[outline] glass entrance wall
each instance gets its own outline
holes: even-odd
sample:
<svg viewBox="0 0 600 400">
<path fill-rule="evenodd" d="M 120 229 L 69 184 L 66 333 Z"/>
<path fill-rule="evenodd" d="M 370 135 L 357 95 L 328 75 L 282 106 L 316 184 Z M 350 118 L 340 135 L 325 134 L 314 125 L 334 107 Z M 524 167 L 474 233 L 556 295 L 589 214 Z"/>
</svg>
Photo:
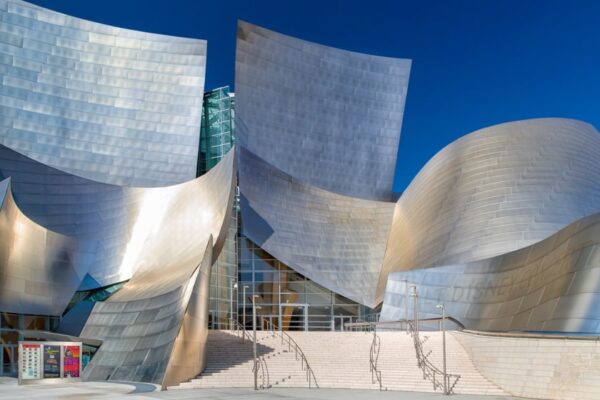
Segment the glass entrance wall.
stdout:
<svg viewBox="0 0 600 400">
<path fill-rule="evenodd" d="M 60 318 L 52 316 L 42 316 L 6 313 L 0 313 L 0 376 L 17 376 L 18 352 L 18 341 L 25 339 L 15 330 L 31 330 L 54 331 L 59 324 Z"/>
<path fill-rule="evenodd" d="M 197 172 L 197 176 L 204 174 L 217 164 L 231 149 L 235 142 L 234 125 L 235 115 L 235 98 L 233 93 L 229 92 L 229 87 L 225 86 L 204 93 Z M 230 329 L 230 318 L 236 318 L 237 304 L 237 298 L 234 286 L 237 281 L 237 253 L 238 203 L 236 195 L 232 212 L 228 235 L 222 251 L 211 269 L 209 312 L 209 329 Z"/>
<path fill-rule="evenodd" d="M 238 317 L 240 322 L 244 323 L 247 329 L 252 329 L 252 296 L 256 295 L 257 313 L 257 327 L 263 328 L 267 320 L 271 322 L 277 327 L 281 326 L 285 330 L 334 330 L 339 317 L 344 317 L 344 323 L 351 322 L 374 320 L 377 316 L 374 310 L 352 301 L 329 290 L 293 270 L 275 258 L 242 235 L 239 238 L 239 270 Z M 244 321 L 244 306 L 246 317 Z"/>
</svg>

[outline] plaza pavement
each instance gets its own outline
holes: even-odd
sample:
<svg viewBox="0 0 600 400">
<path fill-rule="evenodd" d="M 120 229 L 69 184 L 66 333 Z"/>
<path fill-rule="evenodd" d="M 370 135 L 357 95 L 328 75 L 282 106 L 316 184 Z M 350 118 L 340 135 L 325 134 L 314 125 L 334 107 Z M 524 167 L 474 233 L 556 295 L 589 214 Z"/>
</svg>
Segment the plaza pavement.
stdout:
<svg viewBox="0 0 600 400">
<path fill-rule="evenodd" d="M 88 382 L 45 384 L 19 386 L 16 379 L 0 377 L 0 400 L 146 400 L 166 399 L 177 400 L 315 400 L 441 400 L 445 398 L 442 394 L 436 393 L 404 392 L 395 391 L 381 392 L 373 390 L 277 388 L 266 390 L 255 391 L 251 389 L 201 389 L 160 391 L 154 385 L 127 383 Z M 504 396 L 452 395 L 450 400 L 514 400 L 520 398 Z"/>
</svg>

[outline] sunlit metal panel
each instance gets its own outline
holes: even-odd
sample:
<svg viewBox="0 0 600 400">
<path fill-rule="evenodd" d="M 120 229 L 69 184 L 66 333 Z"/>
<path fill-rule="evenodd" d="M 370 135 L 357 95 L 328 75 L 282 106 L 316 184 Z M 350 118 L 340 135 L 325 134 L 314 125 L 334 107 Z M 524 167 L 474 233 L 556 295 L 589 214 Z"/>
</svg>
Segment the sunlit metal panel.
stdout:
<svg viewBox="0 0 600 400">
<path fill-rule="evenodd" d="M 182 38 L 134 31 L 96 23 L 65 15 L 18 0 L 0 0 L 0 143 L 49 166 L 96 181 L 124 186 L 152 187 L 176 184 L 195 178 L 206 58 L 206 41 Z"/>
<path fill-rule="evenodd" d="M 482 129 L 461 138 L 444 148 L 427 163 L 407 188 L 397 204 L 378 290 L 380 301 L 390 272 L 469 262 L 499 255 L 525 247 L 545 239 L 571 223 L 600 210 L 600 135 L 593 126 L 576 120 L 548 118 L 511 122 Z"/>
<path fill-rule="evenodd" d="M 392 200 L 392 187 L 411 64 L 410 60 L 375 56 L 347 51 L 320 45 L 284 35 L 240 21 L 238 27 L 236 62 L 236 132 L 238 143 L 270 164 L 301 182 L 339 194 L 374 200 Z"/>
</svg>

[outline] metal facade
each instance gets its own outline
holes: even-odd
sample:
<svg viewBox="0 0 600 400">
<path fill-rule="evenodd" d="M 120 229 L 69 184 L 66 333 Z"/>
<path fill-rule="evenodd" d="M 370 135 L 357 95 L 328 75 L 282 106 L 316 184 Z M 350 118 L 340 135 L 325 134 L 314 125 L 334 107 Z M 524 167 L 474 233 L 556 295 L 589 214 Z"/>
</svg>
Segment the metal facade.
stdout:
<svg viewBox="0 0 600 400">
<path fill-rule="evenodd" d="M 176 184 L 195 178 L 206 58 L 206 41 L 180 38 L 128 30 L 87 21 L 58 13 L 17 0 L 0 0 L 0 143 L 51 167 L 100 182 L 124 186 L 154 187 Z"/>
<path fill-rule="evenodd" d="M 394 203 L 365 200 L 333 193 L 303 183 L 267 163 L 245 149 L 239 149 L 239 175 L 241 190 L 240 204 L 245 235 L 262 248 L 300 273 L 320 284 L 359 303 L 374 307 L 375 291 L 385 251 L 385 247 L 394 210 Z"/>
<path fill-rule="evenodd" d="M 598 212 L 600 208 L 600 135 L 591 125 L 575 120 L 547 118 L 527 120 L 502 124 L 480 130 L 465 136 L 444 148 L 428 162 L 411 183 L 397 203 L 377 294 L 382 295 L 389 272 L 475 261 L 510 252 L 543 240 L 574 221 Z"/>
<path fill-rule="evenodd" d="M 10 178 L 0 182 L 0 308 L 3 312 L 50 315 L 60 315 L 66 307 L 86 272 L 78 268 L 78 243 L 73 239 L 51 231 L 35 223 L 22 213 L 15 203 L 11 193 Z"/>
<path fill-rule="evenodd" d="M 410 60 L 373 56 L 327 47 L 290 37 L 243 22 L 238 22 L 235 87 L 236 93 L 236 136 L 241 145 L 270 164 L 305 184 L 340 194 L 367 199 L 388 201 L 392 199 L 392 187 L 411 64 Z"/>
<path fill-rule="evenodd" d="M 240 202 L 244 235 L 286 264 L 327 288 L 365 305 L 375 306 L 375 292 L 393 212 L 392 184 L 411 64 L 410 60 L 371 56 L 323 46 L 276 33 L 244 22 L 239 22 L 236 59 L 236 139 L 239 146 Z"/>
<path fill-rule="evenodd" d="M 159 193 L 158 203 L 150 196 L 152 206 L 145 218 L 138 220 L 141 224 L 137 240 L 134 233 L 129 243 L 126 255 L 135 271 L 131 280 L 119 291 L 104 302 L 96 304 L 80 336 L 103 340 L 103 345 L 85 371 L 84 378 L 94 380 L 100 379 L 153 382 L 162 385 L 178 383 L 191 378 L 201 372 L 208 319 L 208 299 L 210 268 L 218 256 L 227 235 L 235 185 L 234 152 L 230 152 L 216 167 L 200 178 L 178 186 L 176 195 Z M 180 337 L 182 329 L 188 332 Z M 157 191 L 164 188 L 146 190 Z"/>
<path fill-rule="evenodd" d="M 543 241 L 517 251 L 469 263 L 458 263 L 442 266 L 394 273 L 390 275 L 381 316 L 382 320 L 405 319 L 405 279 L 410 285 L 415 285 L 419 295 L 419 312 L 421 318 L 438 317 L 437 304 L 445 303 L 447 314 L 461 321 L 467 328 L 488 331 L 550 331 L 599 333 L 600 329 L 600 288 L 598 284 L 600 275 L 600 214 L 594 214 L 571 224 Z M 413 299 L 409 297 L 408 318 L 412 318 Z"/>
<path fill-rule="evenodd" d="M 224 168 L 233 168 L 234 156 L 232 152 L 224 163 L 227 167 L 215 168 L 215 173 L 206 175 L 186 183 L 162 188 L 129 188 L 95 182 L 48 167 L 0 145 L 0 177 L 11 177 L 15 199 L 25 214 L 44 227 L 78 239 L 81 246 L 80 269 L 88 271 L 89 275 L 81 289 L 100 287 L 129 279 L 136 270 L 129 260 L 128 252 L 133 242 L 141 240 L 135 236 L 145 229 L 158 229 L 161 223 L 160 218 L 169 218 L 160 207 L 189 191 L 195 192 L 199 197 L 195 200 L 188 194 L 190 201 L 202 201 L 211 190 L 209 186 L 221 187 L 223 180 L 230 181 L 231 171 L 224 171 Z M 212 230 L 216 238 L 216 229 Z M 201 182 L 211 182 L 206 185 Z"/>
</svg>

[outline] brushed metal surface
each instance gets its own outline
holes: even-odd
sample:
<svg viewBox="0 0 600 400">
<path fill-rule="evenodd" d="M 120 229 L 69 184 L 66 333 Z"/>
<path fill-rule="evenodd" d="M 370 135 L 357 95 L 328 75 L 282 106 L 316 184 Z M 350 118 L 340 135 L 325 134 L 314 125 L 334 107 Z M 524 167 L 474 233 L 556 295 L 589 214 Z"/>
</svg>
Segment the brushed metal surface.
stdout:
<svg viewBox="0 0 600 400">
<path fill-rule="evenodd" d="M 128 249 L 134 273 L 130 281 L 104 302 L 96 303 L 81 335 L 102 340 L 103 344 L 84 372 L 83 379 L 151 382 L 163 385 L 177 383 L 181 379 L 191 379 L 190 374 L 198 374 L 204 365 L 203 361 L 208 317 L 208 287 L 210 279 L 210 267 L 217 258 L 227 235 L 235 187 L 234 151 L 232 151 L 215 167 L 200 178 L 178 186 L 179 190 L 173 195 L 173 188 L 144 189 L 159 194 L 160 202 L 151 202 L 153 208 L 146 215 L 153 225 L 141 227 L 138 240 L 131 240 Z M 140 217 L 139 222 L 145 224 L 149 220 Z"/>
<path fill-rule="evenodd" d="M 339 195 L 301 182 L 269 164 L 241 147 L 239 153 L 239 170 L 240 202 L 243 232 L 245 236 L 290 267 L 318 283 L 359 303 L 374 307 L 375 293 L 395 204 L 390 202 L 380 202 Z"/>
<path fill-rule="evenodd" d="M 199 367 L 200 362 L 188 371 L 182 370 L 182 366 L 202 360 L 206 343 L 207 325 L 199 326 L 193 320 L 196 315 L 185 316 L 193 292 L 197 294 L 199 281 L 203 282 L 201 286 L 206 286 L 212 258 L 212 236 L 201 245 L 205 248 L 193 251 L 202 258 L 191 257 L 175 259 L 168 265 L 162 265 L 146 270 L 146 274 L 154 272 L 162 275 L 161 279 L 147 279 L 147 275 L 136 276 L 119 292 L 104 302 L 97 303 L 83 330 L 82 335 L 101 339 L 103 343 L 84 371 L 83 376 L 84 380 L 104 380 L 149 382 L 162 385 L 179 383 L 182 378 L 191 379 L 188 374 L 201 372 Z M 195 297 L 191 308 L 196 308 L 196 302 L 203 301 L 200 307 L 208 307 L 208 297 Z M 201 328 L 185 341 L 184 333 L 190 333 L 190 328 Z M 183 349 L 186 344 L 189 348 Z"/>
<path fill-rule="evenodd" d="M 446 306 L 447 314 L 461 321 L 467 328 L 486 331 L 548 331 L 600 333 L 600 214 L 596 214 L 574 222 L 548 238 L 535 244 L 513 252 L 469 263 L 458 263 L 430 268 L 390 273 L 381 315 L 382 320 L 405 319 L 405 280 L 416 286 L 419 294 L 419 313 L 422 318 L 440 316 L 436 305 L 442 303 Z M 412 310 L 407 317 L 412 318 Z"/>
<path fill-rule="evenodd" d="M 86 272 L 78 268 L 78 244 L 74 239 L 51 231 L 35 223 L 24 215 L 15 203 L 11 193 L 10 179 L 4 179 L 0 184 L 0 308 L 4 312 L 45 315 L 60 315 L 66 307 Z"/>
<path fill-rule="evenodd" d="M 445 147 L 428 162 L 410 184 L 397 203 L 378 289 L 378 300 L 383 296 L 388 273 L 398 271 L 468 262 L 488 258 L 513 251 L 543 240 L 574 221 L 600 211 L 600 135 L 594 127 L 581 121 L 556 118 L 543 118 L 506 123 L 482 129 L 465 136 Z"/>
<path fill-rule="evenodd" d="M 367 55 L 324 46 L 284 35 L 241 21 L 238 25 L 235 80 L 236 98 L 236 134 L 239 144 L 277 168 L 303 183 L 340 194 L 374 200 L 390 200 L 411 64 L 410 60 Z"/>
<path fill-rule="evenodd" d="M 185 197 L 191 202 L 210 205 L 215 210 L 205 211 L 206 215 L 219 212 L 220 202 L 228 202 L 229 191 L 222 187 L 234 184 L 235 157 L 233 151 L 208 173 L 199 178 L 182 184 L 160 188 L 129 188 L 95 182 L 66 173 L 44 165 L 0 145 L 0 178 L 11 177 L 14 196 L 17 203 L 26 215 L 37 223 L 51 230 L 76 238 L 82 245 L 79 269 L 87 271 L 89 275 L 82 288 L 100 287 L 130 279 L 137 267 L 133 264 L 132 252 L 141 246 L 148 231 L 152 232 L 161 229 L 161 224 L 168 219 L 167 208 L 171 203 Z M 220 225 L 211 226 L 211 232 L 220 245 Z"/>
<path fill-rule="evenodd" d="M 197 162 L 206 57 L 206 42 L 202 40 L 173 37 L 118 28 L 68 16 L 18 0 L 0 0 L 0 143 L 51 167 L 100 182 L 124 186 L 151 187 L 172 185 L 195 178 Z"/>
</svg>

